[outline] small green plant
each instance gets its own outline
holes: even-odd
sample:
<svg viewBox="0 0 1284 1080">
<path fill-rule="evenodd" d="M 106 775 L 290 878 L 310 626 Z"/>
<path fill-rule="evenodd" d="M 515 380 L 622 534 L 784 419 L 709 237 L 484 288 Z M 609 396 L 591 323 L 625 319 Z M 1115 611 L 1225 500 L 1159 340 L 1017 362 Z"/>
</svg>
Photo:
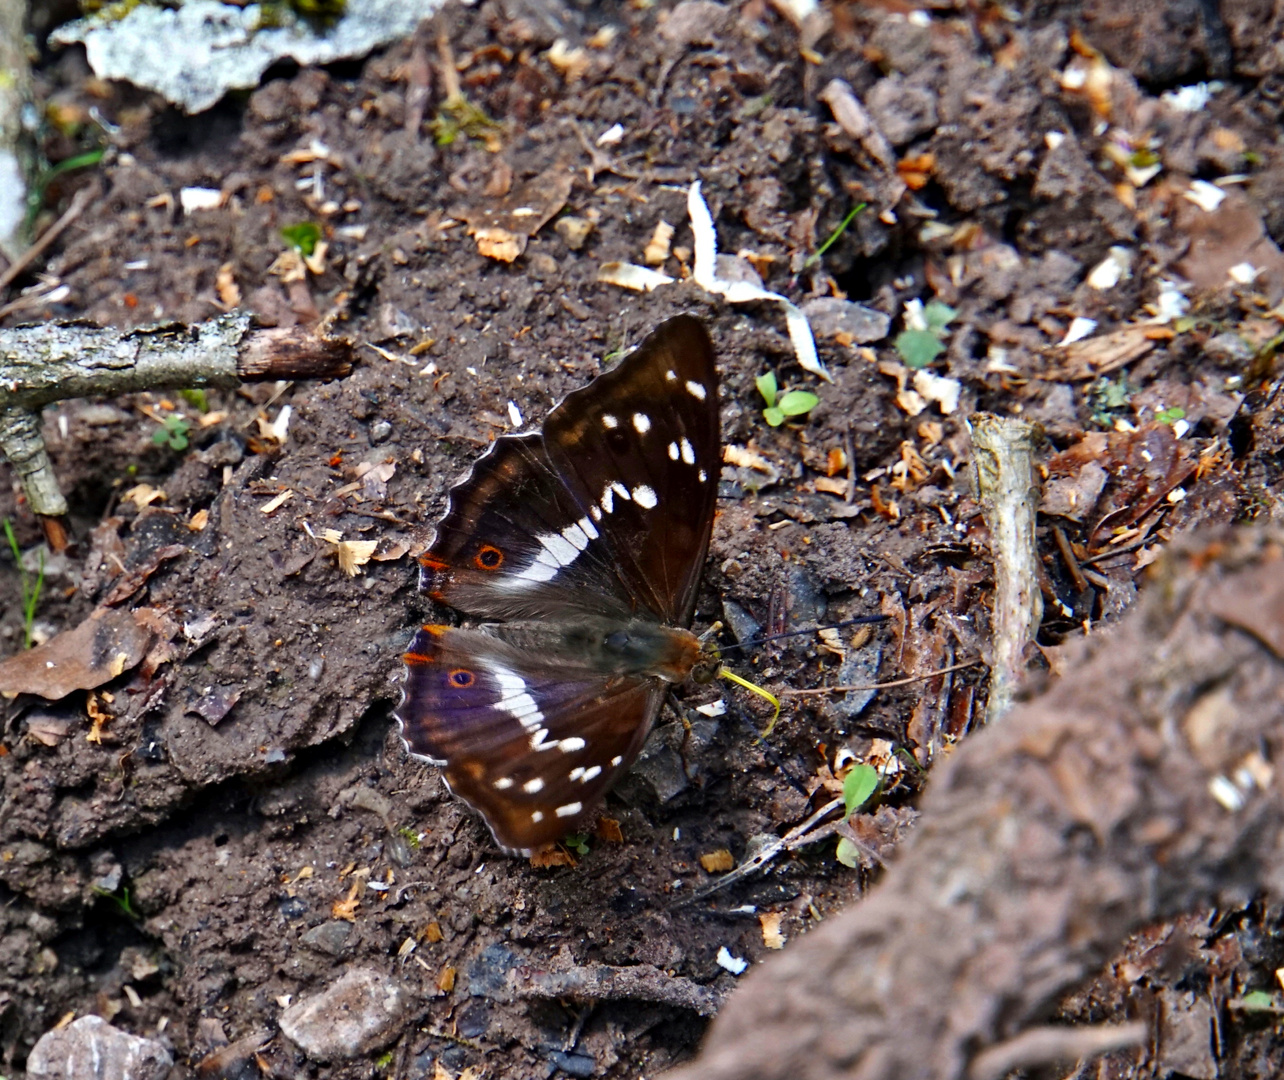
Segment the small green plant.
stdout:
<svg viewBox="0 0 1284 1080">
<path fill-rule="evenodd" d="M 1241 1007 L 1246 1011 L 1280 1011 L 1270 991 L 1256 990 L 1244 994 L 1240 1001 Z"/>
<path fill-rule="evenodd" d="M 205 389 L 185 389 L 179 391 L 179 396 L 186 402 L 201 413 L 205 414 L 209 412 L 209 407 Z"/>
<path fill-rule="evenodd" d="M 852 209 L 838 226 L 820 246 L 817 250 L 804 261 L 803 269 L 807 269 L 818 263 L 824 254 L 842 235 L 857 215 L 867 208 L 867 203 L 862 202 Z"/>
<path fill-rule="evenodd" d="M 869 764 L 857 764 L 847 773 L 843 783 L 844 821 L 846 821 L 877 792 L 880 782 L 879 772 Z M 856 844 L 846 837 L 840 837 L 835 856 L 841 864 L 854 869 L 858 864 L 859 850 Z"/>
<path fill-rule="evenodd" d="M 1156 413 L 1155 419 L 1160 423 L 1171 425 L 1184 418 L 1186 414 L 1184 409 L 1174 406 L 1162 410 Z"/>
<path fill-rule="evenodd" d="M 907 367 L 917 370 L 927 367 L 945 349 L 944 340 L 948 331 L 948 326 L 958 313 L 940 300 L 932 300 L 922 307 L 907 305 L 906 316 L 906 328 L 897 336 L 894 345 Z"/>
<path fill-rule="evenodd" d="M 567 848 L 579 855 L 581 857 L 585 857 L 590 853 L 589 836 L 582 834 L 570 834 L 565 837 L 563 842 Z"/>
<path fill-rule="evenodd" d="M 775 374 L 770 371 L 756 379 L 756 385 L 766 404 L 762 414 L 771 427 L 780 426 L 787 418 L 806 415 L 819 403 L 817 395 L 807 391 L 791 390 L 780 395 Z"/>
<path fill-rule="evenodd" d="M 1088 393 L 1092 407 L 1092 420 L 1101 427 L 1110 428 L 1114 423 L 1114 412 L 1129 407 L 1133 389 L 1122 375 L 1116 380 L 1102 378 L 1092 385 Z"/>
<path fill-rule="evenodd" d="M 497 133 L 502 126 L 490 117 L 479 107 L 471 103 L 461 93 L 444 100 L 437 116 L 427 124 L 436 144 L 440 146 L 452 145 L 461 133 L 468 137 L 481 140 L 489 146 L 493 144 L 498 146 Z"/>
<path fill-rule="evenodd" d="M 182 451 L 188 449 L 191 423 L 188 419 L 180 414 L 169 414 L 163 420 L 160 427 L 152 434 L 152 442 L 157 445 L 167 445 L 175 451 Z"/>
<path fill-rule="evenodd" d="M 118 892 L 111 892 L 98 886 L 91 886 L 92 892 L 114 903 L 123 915 L 135 922 L 141 922 L 141 914 L 133 907 L 129 887 L 122 885 Z"/>
<path fill-rule="evenodd" d="M 38 570 L 33 579 L 23 564 L 21 552 L 10 520 L 5 518 L 4 530 L 19 572 L 22 597 L 23 617 L 24 649 L 32 646 L 32 634 L 37 605 L 43 587 L 44 567 L 44 554 L 42 549 L 39 554 Z"/>
<path fill-rule="evenodd" d="M 421 845 L 420 835 L 417 831 L 409 827 L 403 827 L 397 831 L 412 849 L 418 849 Z"/>
<path fill-rule="evenodd" d="M 315 223 L 308 221 L 282 227 L 280 231 L 282 237 L 289 246 L 300 253 L 305 259 L 312 256 L 322 236 L 321 228 Z"/>
<path fill-rule="evenodd" d="M 393 1062 L 395 1054 L 390 1050 L 374 1059 L 374 1065 L 377 1071 L 385 1071 Z"/>
</svg>

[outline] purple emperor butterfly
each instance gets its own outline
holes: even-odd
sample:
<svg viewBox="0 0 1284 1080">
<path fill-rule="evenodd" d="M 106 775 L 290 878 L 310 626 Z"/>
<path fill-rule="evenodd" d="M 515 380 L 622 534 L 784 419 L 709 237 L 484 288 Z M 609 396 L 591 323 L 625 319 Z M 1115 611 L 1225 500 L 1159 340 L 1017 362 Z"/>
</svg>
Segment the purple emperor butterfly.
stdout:
<svg viewBox="0 0 1284 1080">
<path fill-rule="evenodd" d="M 449 789 L 481 813 L 500 846 L 525 853 L 563 836 L 586 818 L 637 757 L 670 685 L 714 668 L 688 627 L 711 534 L 721 460 L 718 383 L 712 344 L 700 320 L 681 315 L 662 324 L 626 359 L 553 407 L 539 433 L 500 437 L 454 489 L 430 549 L 421 558 L 421 587 L 435 599 L 479 621 L 468 628 L 428 624 L 417 633 L 405 656 L 408 677 L 397 715 L 408 751 L 441 766 Z"/>
</svg>

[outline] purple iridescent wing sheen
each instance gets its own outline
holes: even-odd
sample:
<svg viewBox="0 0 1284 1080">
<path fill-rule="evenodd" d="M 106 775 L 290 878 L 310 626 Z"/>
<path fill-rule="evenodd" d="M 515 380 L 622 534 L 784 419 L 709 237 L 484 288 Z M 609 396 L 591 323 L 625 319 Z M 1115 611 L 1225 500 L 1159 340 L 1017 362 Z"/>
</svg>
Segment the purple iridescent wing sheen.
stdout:
<svg viewBox="0 0 1284 1080">
<path fill-rule="evenodd" d="M 605 792 L 632 764 L 662 702 L 666 684 L 655 678 L 605 677 L 596 672 L 570 670 L 542 661 L 540 656 L 508 649 L 485 632 L 429 625 L 418 631 L 405 657 L 408 670 L 405 699 L 397 714 L 410 752 L 440 764 L 450 790 L 482 814 L 498 843 L 508 850 L 529 852 L 566 834 L 597 806 Z"/>
</svg>

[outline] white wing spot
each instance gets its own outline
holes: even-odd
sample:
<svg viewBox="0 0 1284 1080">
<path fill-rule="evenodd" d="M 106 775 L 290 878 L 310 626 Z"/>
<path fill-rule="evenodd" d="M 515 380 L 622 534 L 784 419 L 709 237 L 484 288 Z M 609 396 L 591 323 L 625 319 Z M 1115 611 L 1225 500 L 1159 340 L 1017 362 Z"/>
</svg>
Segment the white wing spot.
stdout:
<svg viewBox="0 0 1284 1080">
<path fill-rule="evenodd" d="M 618 482 L 613 482 L 610 486 L 617 496 L 624 500 L 630 500 L 631 496 L 628 489 Z"/>
<path fill-rule="evenodd" d="M 513 779 L 510 777 L 502 777 L 497 779 L 493 783 L 493 787 L 498 790 L 506 790 L 512 787 L 514 783 Z"/>
<path fill-rule="evenodd" d="M 584 766 L 577 766 L 576 768 L 572 769 L 568 775 L 568 779 L 571 781 L 579 781 L 585 772 Z"/>
<path fill-rule="evenodd" d="M 522 786 L 523 791 L 529 794 L 535 794 L 542 790 L 545 786 L 544 781 L 540 778 L 536 777 L 524 783 Z"/>
<path fill-rule="evenodd" d="M 667 370 L 665 374 L 666 380 L 672 382 L 677 380 L 677 374 L 672 370 Z"/>
<path fill-rule="evenodd" d="M 573 802 L 556 808 L 555 812 L 557 817 L 570 817 L 579 813 L 582 809 L 582 804 L 579 802 Z"/>
<path fill-rule="evenodd" d="M 684 436 L 681 441 L 681 456 L 683 461 L 689 465 L 694 464 L 695 460 L 695 455 L 693 446 Z"/>
<path fill-rule="evenodd" d="M 562 530 L 560 535 L 578 551 L 583 551 L 587 546 L 590 538 L 588 534 L 579 523 L 575 523 Z"/>
<path fill-rule="evenodd" d="M 636 431 L 640 434 L 646 434 L 652 426 L 651 421 L 648 415 L 640 412 L 633 414 L 632 423 Z"/>
<path fill-rule="evenodd" d="M 594 521 L 601 521 L 602 517 L 602 510 L 597 506 L 595 505 L 590 508 L 590 513 Z"/>
<path fill-rule="evenodd" d="M 707 395 L 706 388 L 701 384 L 692 380 L 687 380 L 685 386 L 688 392 L 694 397 L 701 401 L 705 400 Z"/>
<path fill-rule="evenodd" d="M 536 702 L 526 691 L 526 685 L 523 679 L 509 669 L 497 665 L 491 668 L 491 672 L 500 686 L 503 695 L 497 706 L 519 721 L 526 730 L 537 729 L 544 718 Z M 502 789 L 504 785 L 496 782 L 496 787 Z"/>
<path fill-rule="evenodd" d="M 544 742 L 549 733 L 547 728 L 540 727 L 533 731 L 529 744 L 532 750 L 550 750 L 556 748 L 557 744 L 553 742 L 548 743 Z"/>
<path fill-rule="evenodd" d="M 656 493 L 649 486 L 643 485 L 633 488 L 632 495 L 637 504 L 645 509 L 654 509 L 658 503 L 658 499 Z"/>
<path fill-rule="evenodd" d="M 698 477 L 699 481 L 702 483 L 706 482 L 708 478 L 706 472 L 703 468 L 699 470 Z"/>
<path fill-rule="evenodd" d="M 677 444 L 671 441 L 667 448 L 668 455 L 671 460 L 676 461 L 679 459 L 679 448 Z"/>
<path fill-rule="evenodd" d="M 581 781 L 587 783 L 601 774 L 602 770 L 600 766 L 595 765 L 584 769 L 580 778 Z"/>
<path fill-rule="evenodd" d="M 589 517 L 585 516 L 577 522 L 578 527 L 582 530 L 589 540 L 597 539 L 599 534 Z"/>
<path fill-rule="evenodd" d="M 560 750 L 565 753 L 572 753 L 584 749 L 586 745 L 585 739 L 578 737 L 569 737 L 560 741 L 558 745 Z"/>
<path fill-rule="evenodd" d="M 536 810 L 531 813 L 531 818 L 532 822 L 537 823 L 541 822 L 544 818 L 544 814 L 540 811 Z"/>
<path fill-rule="evenodd" d="M 612 488 L 608 485 L 604 490 L 600 502 L 601 508 L 604 513 L 609 514 L 613 513 L 613 501 L 614 497 Z"/>
<path fill-rule="evenodd" d="M 618 427 L 618 420 L 614 415 L 608 414 L 603 414 L 602 418 L 602 424 L 604 428 L 610 430 Z"/>
<path fill-rule="evenodd" d="M 617 767 L 621 764 L 623 760 L 622 756 L 617 755 L 611 759 L 611 764 L 612 768 Z"/>
</svg>

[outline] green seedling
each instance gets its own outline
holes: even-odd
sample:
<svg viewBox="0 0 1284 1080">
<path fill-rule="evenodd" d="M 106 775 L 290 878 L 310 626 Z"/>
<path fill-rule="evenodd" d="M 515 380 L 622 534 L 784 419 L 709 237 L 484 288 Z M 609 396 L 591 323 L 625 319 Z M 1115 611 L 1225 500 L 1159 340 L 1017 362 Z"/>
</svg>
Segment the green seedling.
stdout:
<svg viewBox="0 0 1284 1080">
<path fill-rule="evenodd" d="M 119 908 L 120 912 L 132 921 L 141 922 L 141 914 L 133 907 L 130 892 L 128 886 L 121 886 L 119 892 L 110 892 L 98 886 L 91 886 L 92 893 L 111 901 Z"/>
<path fill-rule="evenodd" d="M 201 413 L 205 414 L 209 412 L 209 407 L 207 397 L 205 390 L 197 388 L 198 389 L 185 389 L 179 391 L 179 396 L 186 402 Z"/>
<path fill-rule="evenodd" d="M 762 414 L 771 427 L 781 426 L 787 418 L 806 415 L 819 403 L 818 397 L 809 391 L 793 390 L 780 394 L 774 372 L 769 372 L 757 378 L 756 385 L 766 404 Z"/>
<path fill-rule="evenodd" d="M 1089 395 L 1092 406 L 1092 421 L 1105 429 L 1112 427 L 1114 422 L 1113 412 L 1129 407 L 1133 389 L 1127 382 L 1122 375 L 1118 380 L 1102 379 L 1091 386 Z"/>
<path fill-rule="evenodd" d="M 468 101 L 462 94 L 457 94 L 444 101 L 438 114 L 428 125 L 436 144 L 440 146 L 451 145 L 460 134 L 490 143 L 495 141 L 496 134 L 501 125 L 486 114 L 482 109 Z"/>
<path fill-rule="evenodd" d="M 1156 414 L 1155 419 L 1160 423 L 1171 425 L 1184 418 L 1186 414 L 1184 409 L 1175 406 L 1161 410 Z"/>
<path fill-rule="evenodd" d="M 587 835 L 581 834 L 570 834 L 562 840 L 566 847 L 577 854 L 581 857 L 586 857 L 590 851 L 589 839 Z"/>
<path fill-rule="evenodd" d="M 19 572 L 22 597 L 23 619 L 24 649 L 30 648 L 32 644 L 32 634 L 37 605 L 43 587 L 44 569 L 44 554 L 42 549 L 39 554 L 38 570 L 34 578 L 24 567 L 21 554 L 11 522 L 5 518 L 4 530 Z"/>
<path fill-rule="evenodd" d="M 311 257 L 322 237 L 321 228 L 315 222 L 301 222 L 283 227 L 280 231 L 282 237 L 288 245 L 305 258 Z"/>
<path fill-rule="evenodd" d="M 160 427 L 152 434 L 152 442 L 157 445 L 167 445 L 175 451 L 182 451 L 188 449 L 191 423 L 187 418 L 179 414 L 169 414 L 163 420 Z"/>
<path fill-rule="evenodd" d="M 398 830 L 398 834 L 403 838 L 412 849 L 418 849 L 421 845 L 419 833 L 415 830 L 409 827 L 404 827 Z"/>
<path fill-rule="evenodd" d="M 68 172 L 97 165 L 102 159 L 105 153 L 105 148 L 98 148 L 62 160 L 50 167 L 39 172 L 29 190 L 23 228 L 28 231 L 34 226 L 37 216 L 44 205 L 49 185 L 58 177 Z"/>
<path fill-rule="evenodd" d="M 878 790 L 880 783 L 880 776 L 875 768 L 867 764 L 857 764 L 847 773 L 843 783 L 844 821 L 848 820 L 854 812 L 866 804 Z M 850 868 L 857 867 L 860 852 L 856 844 L 846 837 L 840 837 L 835 856 L 841 864 Z"/>
<path fill-rule="evenodd" d="M 907 328 L 900 333 L 893 344 L 906 366 L 915 370 L 926 368 L 945 349 L 944 340 L 948 332 L 948 325 L 957 315 L 956 311 L 938 300 L 931 300 L 922 308 L 921 318 L 907 319 Z"/>
<path fill-rule="evenodd" d="M 808 256 L 803 265 L 803 269 L 808 269 L 819 262 L 824 254 L 842 235 L 857 215 L 867 208 L 868 204 L 862 202 L 852 209 L 838 226 L 812 255 Z"/>
</svg>

